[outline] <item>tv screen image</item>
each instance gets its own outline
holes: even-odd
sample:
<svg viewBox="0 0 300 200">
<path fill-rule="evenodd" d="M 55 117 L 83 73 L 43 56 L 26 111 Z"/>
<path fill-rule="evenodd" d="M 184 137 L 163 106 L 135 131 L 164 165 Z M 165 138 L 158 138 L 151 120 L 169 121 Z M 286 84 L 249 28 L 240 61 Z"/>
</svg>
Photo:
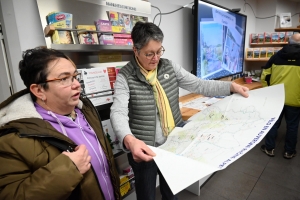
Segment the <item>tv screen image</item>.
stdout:
<svg viewBox="0 0 300 200">
<path fill-rule="evenodd" d="M 213 79 L 218 79 L 236 74 L 242 73 L 243 71 L 244 54 L 246 26 L 247 16 L 237 13 L 213 3 L 206 1 L 200 1 L 196 0 L 194 6 L 195 14 L 195 33 L 194 68 L 193 72 L 197 77 L 208 80 Z"/>
</svg>

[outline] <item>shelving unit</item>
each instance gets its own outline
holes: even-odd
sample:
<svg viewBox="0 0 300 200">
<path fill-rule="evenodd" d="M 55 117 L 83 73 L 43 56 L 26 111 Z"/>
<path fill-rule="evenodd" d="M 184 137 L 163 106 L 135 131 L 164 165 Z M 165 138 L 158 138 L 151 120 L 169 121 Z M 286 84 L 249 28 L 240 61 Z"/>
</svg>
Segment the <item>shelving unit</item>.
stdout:
<svg viewBox="0 0 300 200">
<path fill-rule="evenodd" d="M 278 43 L 250 43 L 249 46 L 250 48 L 271 47 L 281 47 L 289 43 L 285 42 L 280 42 Z M 277 28 L 273 31 L 278 32 L 299 32 L 300 34 L 300 28 L 297 28 L 292 27 L 288 28 Z M 269 58 L 248 58 L 246 57 L 245 60 L 245 61 L 254 62 L 265 62 L 269 60 Z M 247 56 L 248 55 L 244 55 L 246 56 Z"/>
<path fill-rule="evenodd" d="M 109 51 L 113 51 L 132 52 L 132 46 L 126 46 L 108 45 L 97 45 L 79 44 L 51 44 L 51 48 L 62 51 L 71 52 L 101 52 L 105 51 L 105 52 Z"/>
<path fill-rule="evenodd" d="M 105 52 L 110 51 L 110 52 L 121 51 L 132 51 L 132 45 L 113 45 L 89 44 L 55 44 L 51 43 L 51 48 L 62 51 L 69 52 L 95 52 L 99 53 L 105 51 Z M 79 29 L 56 28 L 55 27 L 51 25 L 49 25 L 44 28 L 44 33 L 45 37 L 51 37 L 53 33 L 54 35 L 55 30 L 66 30 L 71 31 L 76 33 L 84 31 L 95 32 L 100 33 L 104 33 L 104 32 Z M 109 34 L 113 34 L 113 32 L 109 32 Z"/>
<path fill-rule="evenodd" d="M 260 48 L 277 47 L 281 47 L 289 43 L 285 42 L 272 42 L 274 43 L 270 42 L 265 42 L 263 43 L 249 43 L 249 48 Z M 250 62 L 265 62 L 269 60 L 269 57 L 263 58 L 248 58 L 247 56 L 247 52 L 245 55 L 245 61 Z M 277 32 L 287 32 L 283 30 L 279 31 Z M 251 36 L 250 34 L 250 40 L 248 41 L 251 41 Z"/>
<path fill-rule="evenodd" d="M 249 44 L 251 48 L 252 47 L 279 47 L 283 45 L 284 45 L 288 44 L 286 42 L 282 43 L 284 42 L 278 43 L 280 42 L 276 43 L 258 43 L 260 44 L 255 43 L 251 43 Z"/>
<path fill-rule="evenodd" d="M 290 27 L 288 28 L 275 28 L 275 32 L 282 32 L 291 31 L 296 32 L 300 32 L 300 28 Z"/>
<path fill-rule="evenodd" d="M 248 45 L 252 48 L 257 48 L 272 47 L 281 47 L 287 44 L 286 42 L 284 43 L 261 43 L 258 44 L 256 43 Z M 263 58 L 249 58 L 245 57 L 245 61 L 254 62 L 265 62 L 269 60 L 269 57 Z M 246 54 L 245 56 L 247 56 Z"/>
<path fill-rule="evenodd" d="M 269 58 L 245 58 L 245 61 L 256 62 L 265 62 L 269 60 Z"/>
</svg>

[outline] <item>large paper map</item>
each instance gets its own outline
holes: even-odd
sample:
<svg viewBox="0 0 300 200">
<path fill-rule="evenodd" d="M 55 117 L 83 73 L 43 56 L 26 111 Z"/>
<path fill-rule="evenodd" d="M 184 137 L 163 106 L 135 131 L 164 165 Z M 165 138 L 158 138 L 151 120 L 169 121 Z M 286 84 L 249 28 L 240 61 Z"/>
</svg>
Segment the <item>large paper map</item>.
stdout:
<svg viewBox="0 0 300 200">
<path fill-rule="evenodd" d="M 284 87 L 282 84 L 265 88 L 249 91 L 249 97 L 245 98 L 240 95 L 236 94 L 227 97 L 195 115 L 189 121 L 183 128 L 175 128 L 169 136 L 165 144 L 158 148 L 150 147 L 155 151 L 157 155 L 154 159 L 169 185 L 173 193 L 175 194 L 187 187 L 196 181 L 218 170 L 223 169 L 246 153 L 262 140 L 268 131 L 276 121 L 280 114 L 284 104 Z"/>
</svg>

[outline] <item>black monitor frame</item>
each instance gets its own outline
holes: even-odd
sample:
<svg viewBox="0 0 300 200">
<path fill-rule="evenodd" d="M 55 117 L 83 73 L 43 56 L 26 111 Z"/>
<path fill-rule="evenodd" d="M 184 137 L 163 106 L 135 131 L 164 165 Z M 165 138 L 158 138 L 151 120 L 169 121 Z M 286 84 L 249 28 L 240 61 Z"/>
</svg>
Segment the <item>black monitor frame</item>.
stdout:
<svg viewBox="0 0 300 200">
<path fill-rule="evenodd" d="M 243 45 L 242 50 L 242 52 L 239 57 L 238 62 L 241 63 L 241 70 L 238 71 L 230 74 L 230 75 L 221 76 L 216 78 L 211 78 L 214 79 L 219 79 L 228 76 L 232 76 L 238 74 L 242 74 L 244 69 L 244 59 L 246 34 L 247 16 L 243 14 L 239 13 L 235 10 L 234 9 L 232 10 L 212 2 L 205 0 L 195 0 L 194 3 L 193 9 L 194 19 L 194 35 L 193 58 L 193 74 L 200 78 L 201 78 L 198 74 L 202 72 L 198 72 L 199 68 L 197 70 L 198 61 L 197 57 L 199 52 L 198 47 L 200 48 L 200 42 L 199 33 L 200 29 L 199 10 L 199 3 L 203 2 L 212 6 L 213 7 L 215 7 L 227 10 L 230 13 L 234 15 L 239 15 L 245 19 L 244 25 L 243 36 L 241 44 Z"/>
</svg>

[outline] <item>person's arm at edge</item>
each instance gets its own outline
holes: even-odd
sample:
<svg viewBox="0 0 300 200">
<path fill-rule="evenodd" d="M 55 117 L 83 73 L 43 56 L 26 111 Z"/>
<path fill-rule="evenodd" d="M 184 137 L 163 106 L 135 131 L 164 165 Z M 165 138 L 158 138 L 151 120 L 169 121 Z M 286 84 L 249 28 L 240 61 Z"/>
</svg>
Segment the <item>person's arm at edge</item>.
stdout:
<svg viewBox="0 0 300 200">
<path fill-rule="evenodd" d="M 137 162 L 145 161 L 146 162 L 153 160 L 153 156 L 155 156 L 155 153 L 142 141 L 136 138 L 132 135 L 129 134 L 125 136 L 124 141 L 124 145 L 125 145 L 127 149 L 129 149 L 133 156 L 133 159 Z"/>
<path fill-rule="evenodd" d="M 248 90 L 249 92 L 249 88 L 248 88 L 244 86 L 242 86 L 232 81 L 231 83 L 230 90 L 231 92 L 240 94 L 241 95 L 246 98 L 249 97 Z"/>
<path fill-rule="evenodd" d="M 189 91 L 195 93 L 201 94 L 207 96 L 225 96 L 230 95 L 230 92 L 233 92 L 238 93 L 245 97 L 248 97 L 248 93 L 249 89 L 246 87 L 240 85 L 233 82 L 226 81 L 204 80 L 200 79 L 194 75 L 187 71 L 181 66 L 171 61 L 171 63 L 174 69 L 180 87 Z"/>
</svg>

